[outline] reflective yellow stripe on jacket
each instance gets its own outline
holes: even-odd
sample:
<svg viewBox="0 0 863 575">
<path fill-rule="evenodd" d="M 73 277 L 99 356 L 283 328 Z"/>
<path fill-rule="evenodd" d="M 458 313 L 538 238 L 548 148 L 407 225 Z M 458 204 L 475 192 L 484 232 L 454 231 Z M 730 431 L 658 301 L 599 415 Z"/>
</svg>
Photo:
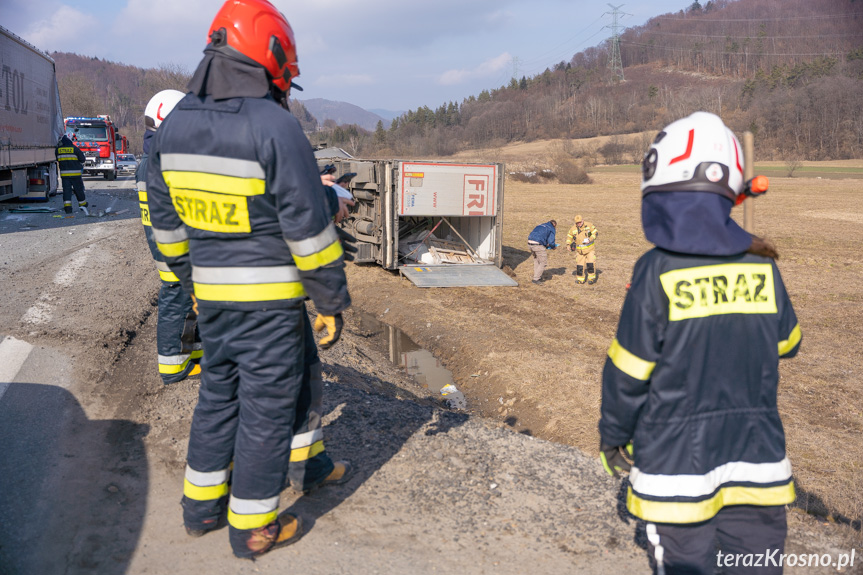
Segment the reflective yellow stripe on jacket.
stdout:
<svg viewBox="0 0 863 575">
<path fill-rule="evenodd" d="M 629 475 L 631 484 L 627 496 L 627 507 L 636 516 L 650 522 L 675 523 L 694 523 L 709 520 L 725 506 L 738 505 L 776 506 L 794 502 L 795 495 L 790 462 L 785 457 L 782 461 L 765 463 L 731 462 L 722 465 L 703 475 L 669 475 L 647 474 L 634 467 Z"/>
<path fill-rule="evenodd" d="M 178 277 L 173 273 L 169 267 L 166 262 L 159 261 L 155 261 L 156 266 L 161 280 L 167 282 L 176 283 L 180 281 Z"/>
<path fill-rule="evenodd" d="M 205 267 L 192 265 L 192 278 L 196 297 L 201 301 L 252 302 L 290 299 L 306 297 L 305 291 L 301 283 L 298 271 L 295 266 L 233 267 Z"/>
<path fill-rule="evenodd" d="M 179 257 L 189 252 L 188 234 L 182 225 L 174 230 L 162 230 L 152 226 L 153 237 L 160 252 L 167 257 Z"/>
<path fill-rule="evenodd" d="M 636 379 L 643 381 L 648 381 L 657 363 L 647 361 L 635 355 L 620 345 L 619 341 L 615 337 L 607 353 L 613 364 L 622 372 Z"/>
<path fill-rule="evenodd" d="M 150 227 L 151 225 L 148 201 L 146 181 L 138 181 L 137 185 L 139 204 L 141 215 L 142 225 Z"/>
<path fill-rule="evenodd" d="M 303 271 L 313 270 L 327 265 L 336 261 L 342 256 L 343 252 L 334 224 L 330 223 L 324 230 L 315 236 L 303 240 L 295 241 L 286 240 L 298 268 Z"/>
</svg>

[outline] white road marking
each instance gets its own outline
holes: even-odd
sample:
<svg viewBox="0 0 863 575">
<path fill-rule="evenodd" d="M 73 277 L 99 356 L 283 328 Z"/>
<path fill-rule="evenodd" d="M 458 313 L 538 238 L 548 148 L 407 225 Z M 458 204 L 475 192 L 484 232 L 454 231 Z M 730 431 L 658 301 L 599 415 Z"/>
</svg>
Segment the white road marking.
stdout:
<svg viewBox="0 0 863 575">
<path fill-rule="evenodd" d="M 1 400 L 9 385 L 15 378 L 34 347 L 28 343 L 8 336 L 0 342 L 0 398 Z"/>
<path fill-rule="evenodd" d="M 60 287 L 68 287 L 72 285 L 79 272 L 84 266 L 92 251 L 93 246 L 91 245 L 74 252 L 72 256 L 57 272 L 53 280 L 53 284 Z M 35 304 L 24 313 L 20 321 L 26 324 L 37 325 L 49 322 L 52 317 L 52 308 L 51 301 L 57 298 L 47 289 L 41 295 Z"/>
</svg>

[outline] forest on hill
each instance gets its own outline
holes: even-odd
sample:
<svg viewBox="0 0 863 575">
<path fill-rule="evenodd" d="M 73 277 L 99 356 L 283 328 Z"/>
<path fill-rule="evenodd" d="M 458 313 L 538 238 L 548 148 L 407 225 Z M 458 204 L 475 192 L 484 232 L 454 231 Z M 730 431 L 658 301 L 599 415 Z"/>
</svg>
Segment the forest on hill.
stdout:
<svg viewBox="0 0 863 575">
<path fill-rule="evenodd" d="M 165 89 L 176 89 L 185 92 L 191 73 L 179 67 L 167 65 L 159 68 L 146 69 L 66 52 L 55 52 L 50 55 L 55 61 L 62 108 L 64 116 L 94 116 L 107 113 L 119 128 L 120 133 L 129 139 L 131 151 L 136 154 L 141 154 L 144 131 L 143 112 L 149 99 L 158 92 Z M 292 101 L 291 110 L 300 120 L 306 130 L 315 130 L 318 121 L 309 114 L 300 102 Z"/>
<path fill-rule="evenodd" d="M 641 26 L 627 28 L 620 36 L 619 49 L 622 77 L 612 71 L 612 42 L 584 50 L 532 77 L 512 78 L 508 85 L 486 90 L 463 100 L 410 111 L 371 132 L 355 125 L 321 124 L 296 100 L 290 104 L 314 143 L 342 147 L 356 156 L 416 157 L 449 155 L 466 149 L 496 147 L 512 142 L 555 138 L 572 139 L 656 131 L 668 123 L 699 109 L 719 114 L 735 132 L 750 130 L 756 134 L 759 159 L 812 160 L 863 158 L 863 4 L 863 0 L 695 0 L 686 10 L 654 17 Z M 142 112 L 150 96 L 164 88 L 184 89 L 190 72 L 169 66 L 145 69 L 67 53 L 54 53 L 63 109 L 65 116 L 109 114 L 129 139 L 134 152 L 139 153 L 144 130 Z M 606 161 L 631 162 L 639 160 L 642 146 L 618 147 L 601 151 Z M 597 153 L 569 146 L 572 156 Z"/>
<path fill-rule="evenodd" d="M 686 11 L 654 17 L 642 26 L 627 29 L 619 38 L 623 80 L 610 71 L 611 43 L 588 49 L 531 77 L 513 78 L 509 85 L 485 91 L 458 104 L 454 102 L 413 110 L 368 135 L 363 151 L 376 154 L 445 155 L 467 148 L 552 138 L 580 138 L 655 130 L 698 109 L 720 114 L 734 131 L 754 131 L 761 159 L 830 159 L 863 158 L 863 0 L 712 0 L 703 4 L 695 0 Z M 344 141 L 357 138 L 343 128 Z M 635 150 L 621 159 L 635 162 Z"/>
</svg>

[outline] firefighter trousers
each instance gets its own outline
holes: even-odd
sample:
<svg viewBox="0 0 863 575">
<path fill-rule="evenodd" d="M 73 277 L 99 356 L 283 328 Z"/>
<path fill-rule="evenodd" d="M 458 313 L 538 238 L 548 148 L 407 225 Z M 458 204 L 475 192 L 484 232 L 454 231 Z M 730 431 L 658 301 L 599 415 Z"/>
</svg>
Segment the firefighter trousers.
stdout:
<svg viewBox="0 0 863 575">
<path fill-rule="evenodd" d="M 85 194 L 85 189 L 82 176 L 64 176 L 66 177 L 61 177 L 63 190 L 63 197 L 64 207 L 71 207 L 71 199 L 73 192 L 80 206 L 86 207 L 87 205 Z"/>
<path fill-rule="evenodd" d="M 720 510 L 718 514 L 706 522 L 694 524 L 658 524 L 648 523 L 646 527 L 650 554 L 657 575 L 711 575 L 721 566 L 725 575 L 751 574 L 766 575 L 781 575 L 783 567 L 779 564 L 779 558 L 784 552 L 784 543 L 787 531 L 785 506 L 728 506 Z"/>
<path fill-rule="evenodd" d="M 585 266 L 587 270 L 587 280 L 595 280 L 596 278 L 595 264 L 596 260 L 596 254 L 594 250 L 587 253 L 576 253 L 576 276 L 579 283 L 583 283 L 585 280 Z"/>
<path fill-rule="evenodd" d="M 161 281 L 158 302 L 157 347 L 159 370 L 163 383 L 168 384 L 179 382 L 186 378 L 200 360 L 203 354 L 201 341 L 197 329 L 192 299 L 184 290 L 179 282 Z"/>
<path fill-rule="evenodd" d="M 288 480 L 298 490 L 310 489 L 324 480 L 335 467 L 323 446 L 321 366 L 305 304 L 286 309 L 240 311 L 200 308 L 198 322 L 206 354 L 202 361 L 202 382 L 191 426 L 183 500 L 185 526 L 194 529 L 209 529 L 226 511 L 230 530 L 230 540 L 235 555 L 249 556 L 247 544 L 252 530 L 265 526 L 276 519 L 280 494 Z"/>
</svg>

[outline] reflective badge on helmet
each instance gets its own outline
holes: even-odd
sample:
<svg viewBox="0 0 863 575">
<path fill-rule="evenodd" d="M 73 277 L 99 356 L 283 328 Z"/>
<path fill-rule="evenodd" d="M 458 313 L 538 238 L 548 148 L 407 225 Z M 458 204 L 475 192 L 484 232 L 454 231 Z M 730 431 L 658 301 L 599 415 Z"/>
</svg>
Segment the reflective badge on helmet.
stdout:
<svg viewBox="0 0 863 575">
<path fill-rule="evenodd" d="M 721 166 L 716 163 L 712 163 L 705 171 L 705 175 L 708 180 L 715 183 L 723 179 L 724 174 Z"/>
</svg>

